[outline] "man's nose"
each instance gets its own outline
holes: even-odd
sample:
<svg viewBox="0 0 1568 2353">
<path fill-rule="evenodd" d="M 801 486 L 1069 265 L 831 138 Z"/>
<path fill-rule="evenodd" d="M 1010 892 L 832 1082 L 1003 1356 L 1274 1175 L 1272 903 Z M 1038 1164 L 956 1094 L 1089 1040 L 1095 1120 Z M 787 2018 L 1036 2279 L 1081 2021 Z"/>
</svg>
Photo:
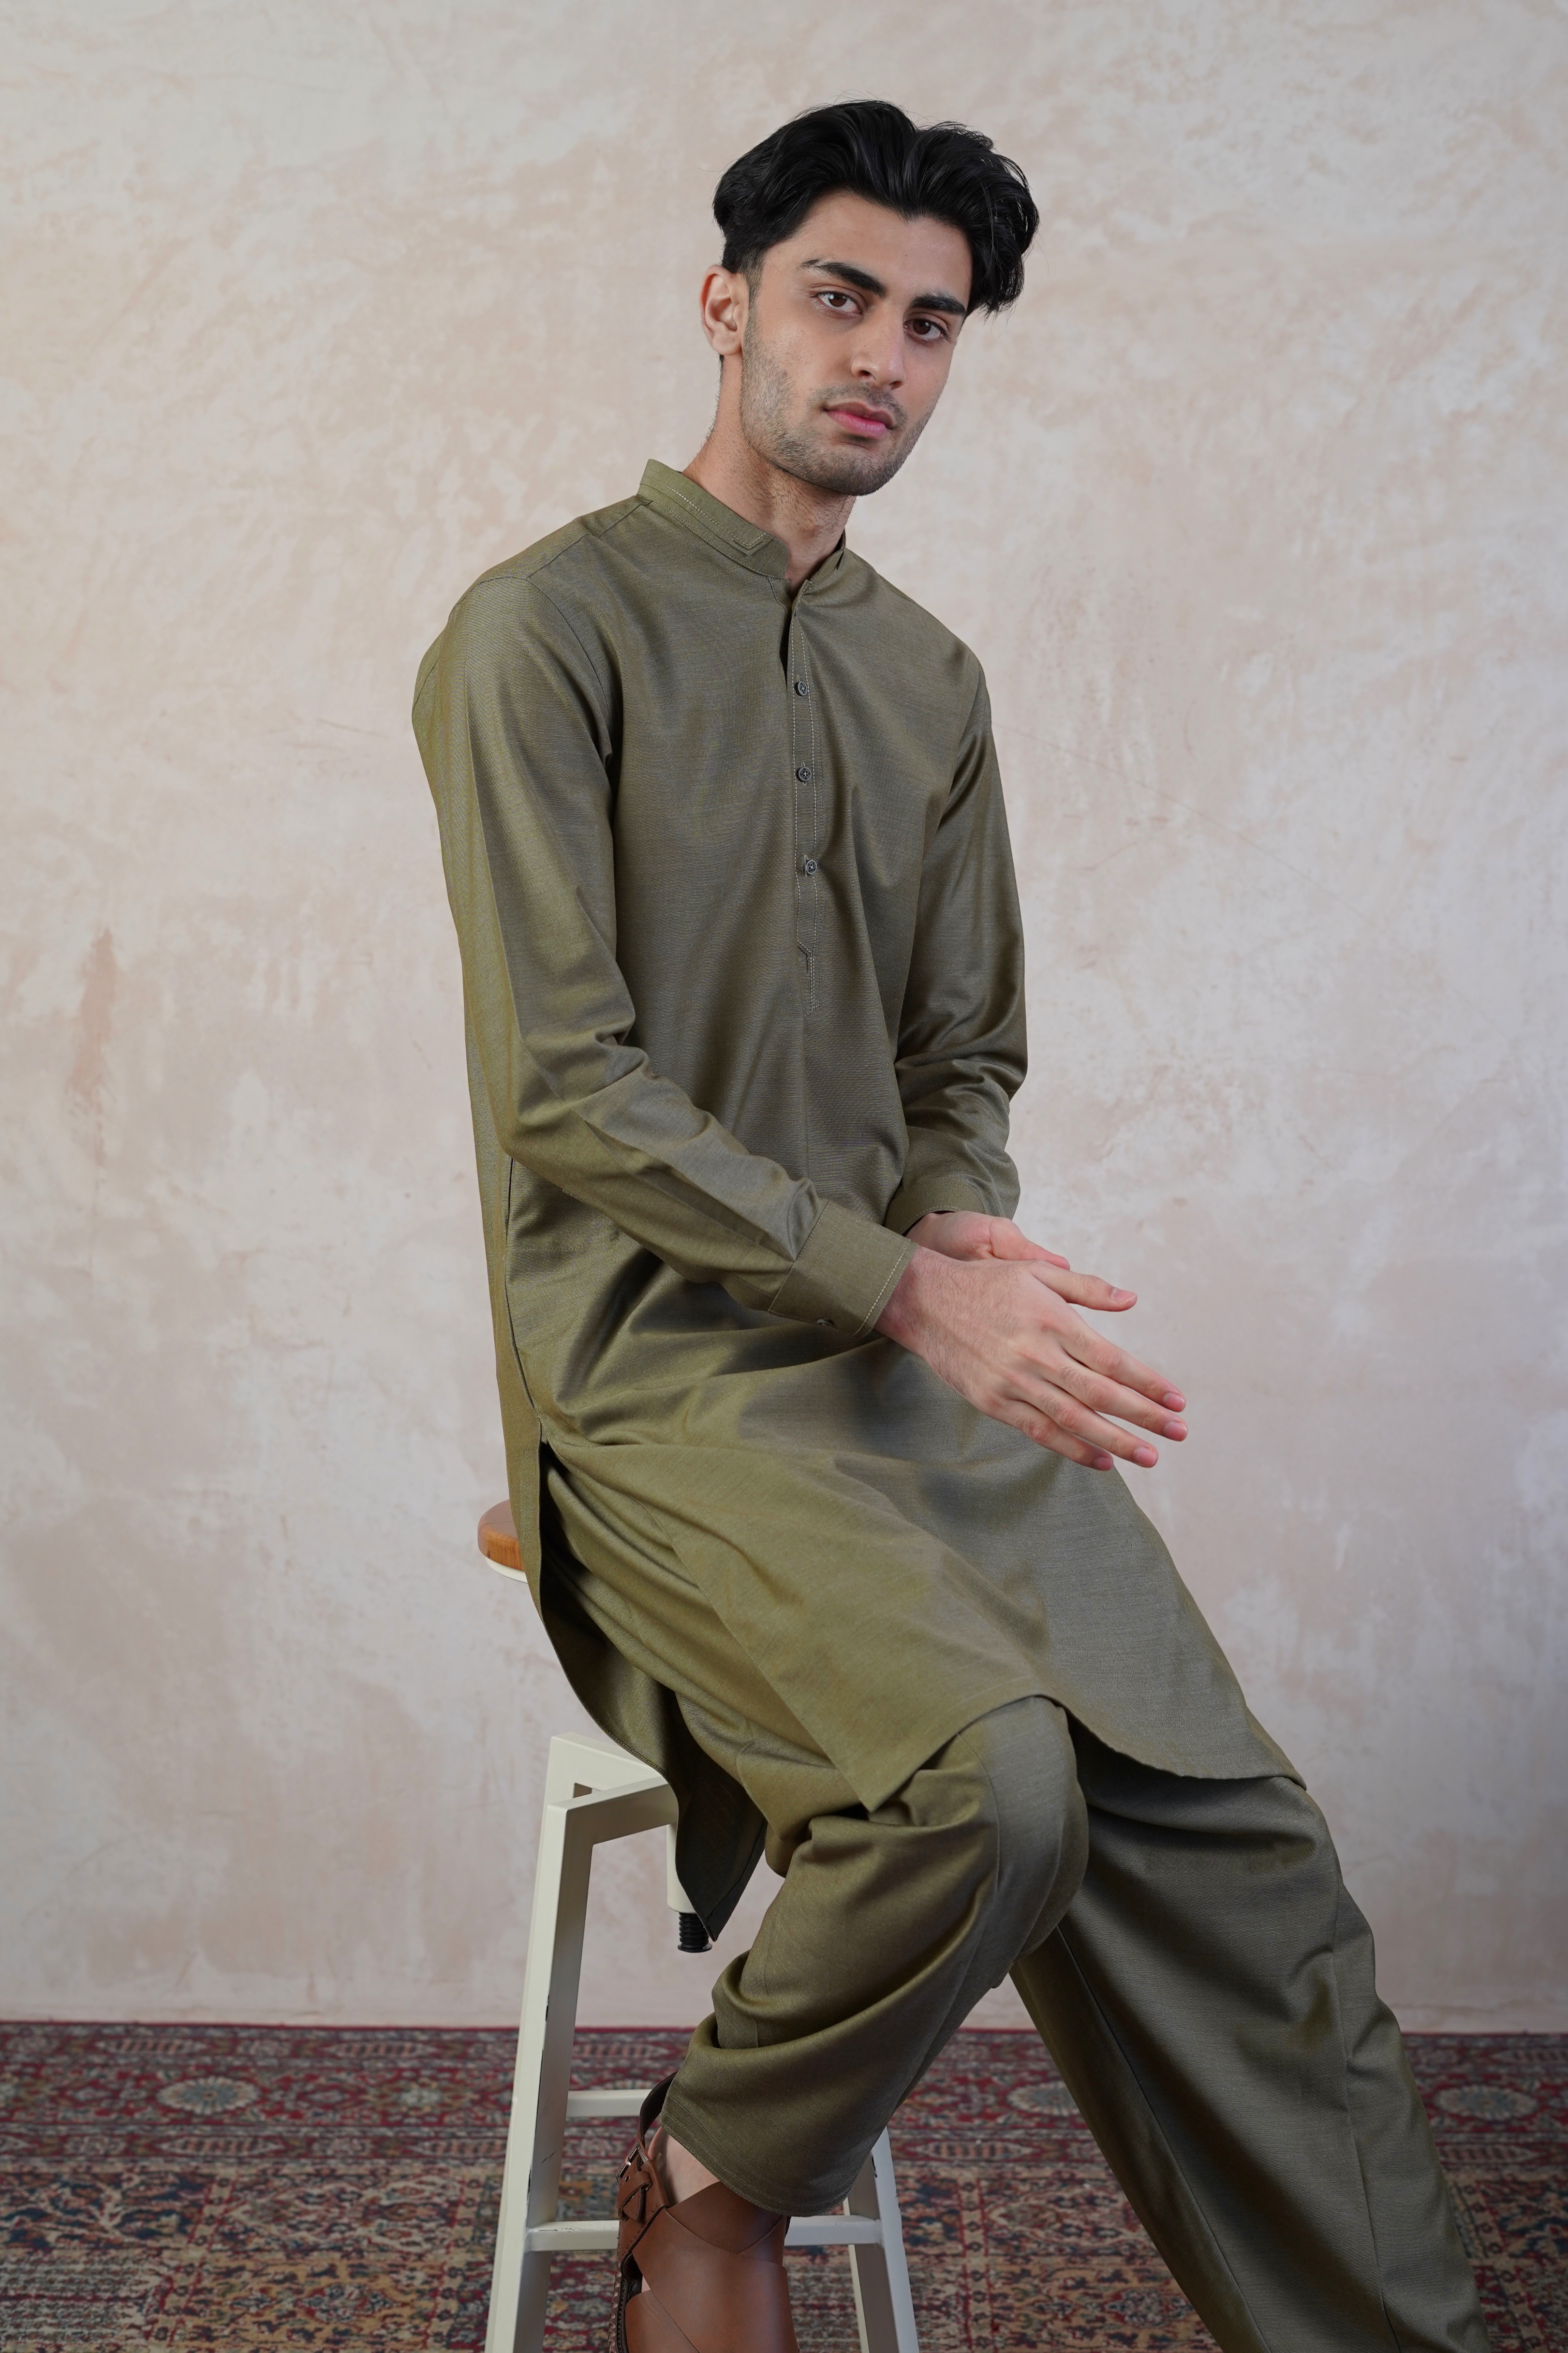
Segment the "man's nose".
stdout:
<svg viewBox="0 0 1568 2353">
<path fill-rule="evenodd" d="M 892 389 L 902 383 L 907 369 L 902 319 L 879 320 L 873 318 L 865 321 L 863 332 L 858 340 L 852 364 L 855 375 L 863 379 Z"/>
</svg>

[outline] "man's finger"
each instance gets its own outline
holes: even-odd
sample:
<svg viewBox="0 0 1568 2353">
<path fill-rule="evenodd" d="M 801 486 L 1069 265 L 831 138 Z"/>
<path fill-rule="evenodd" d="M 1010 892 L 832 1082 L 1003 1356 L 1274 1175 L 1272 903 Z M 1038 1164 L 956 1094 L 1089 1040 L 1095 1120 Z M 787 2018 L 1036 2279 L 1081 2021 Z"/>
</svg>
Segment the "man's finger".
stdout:
<svg viewBox="0 0 1568 2353">
<path fill-rule="evenodd" d="M 1046 1384 L 1038 1395 L 1022 1399 L 1053 1422 L 1086 1449 L 1112 1454 L 1141 1467 L 1153 1467 L 1158 1461 L 1158 1451 L 1146 1438 L 1126 1430 L 1091 1411 L 1066 1391 Z"/>
<path fill-rule="evenodd" d="M 1029 1239 L 1011 1219 L 994 1219 L 989 1221 L 991 1255 L 999 1260 L 1047 1264 L 1063 1271 L 1070 1271 L 1068 1260 Z"/>
<path fill-rule="evenodd" d="M 1103 1450 L 1085 1443 L 1070 1435 L 1043 1412 L 1021 1403 L 994 1417 L 1016 1429 L 1039 1446 L 1076 1462 L 1099 1471 L 1108 1471 L 1113 1467 L 1112 1457 Z"/>
<path fill-rule="evenodd" d="M 1068 1393 L 1091 1412 L 1129 1421 L 1178 1442 L 1187 1435 L 1186 1425 L 1162 1398 L 1155 1398 L 1097 1373 L 1070 1356 L 1065 1356 L 1045 1370 L 1044 1377 Z"/>
<path fill-rule="evenodd" d="M 1114 1344 L 1086 1326 L 1066 1328 L 1053 1335 L 1060 1343 L 1065 1353 L 1097 1375 L 1139 1393 L 1174 1412 L 1184 1409 L 1185 1397 L 1164 1374 L 1121 1351 Z"/>
<path fill-rule="evenodd" d="M 1049 1271 L 1038 1261 L 1031 1261 L 1028 1271 L 1036 1279 L 1072 1303 L 1102 1312 L 1123 1312 L 1135 1303 L 1136 1293 L 1116 1288 L 1099 1276 L 1072 1272 L 1054 1261 Z"/>
</svg>

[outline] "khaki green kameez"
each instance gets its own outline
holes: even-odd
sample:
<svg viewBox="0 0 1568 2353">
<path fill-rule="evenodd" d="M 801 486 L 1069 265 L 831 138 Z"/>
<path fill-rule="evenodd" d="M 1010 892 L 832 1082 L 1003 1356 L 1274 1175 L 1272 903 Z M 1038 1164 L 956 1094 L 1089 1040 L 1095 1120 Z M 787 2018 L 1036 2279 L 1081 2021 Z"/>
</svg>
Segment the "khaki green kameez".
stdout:
<svg viewBox="0 0 1568 2353">
<path fill-rule="evenodd" d="M 1118 1478 L 1072 1466 L 973 1410 L 874 1325 L 910 1253 L 904 1231 L 929 1208 L 1012 1212 L 1018 1185 L 1006 1148 L 1009 1100 L 1025 1075 L 1024 948 L 981 667 L 954 637 L 843 545 L 791 598 L 784 547 L 680 475 L 652 462 L 636 498 L 573 523 L 474 585 L 420 668 L 415 711 L 462 951 L 477 1136 L 513 1507 L 540 1601 L 590 1711 L 645 1750 L 655 1739 L 685 1799 L 681 1860 L 693 1899 L 715 1925 L 732 1903 L 758 1835 L 680 1746 L 668 1710 L 583 1622 L 563 1627 L 537 1539 L 541 1435 L 577 1500 L 575 1546 L 675 1563 L 864 1803 L 875 1806 L 966 1723 L 1026 1694 L 1051 1696 L 1114 1748 L 1178 1772 L 1244 1776 L 1279 1768 L 1161 1541 Z"/>
</svg>

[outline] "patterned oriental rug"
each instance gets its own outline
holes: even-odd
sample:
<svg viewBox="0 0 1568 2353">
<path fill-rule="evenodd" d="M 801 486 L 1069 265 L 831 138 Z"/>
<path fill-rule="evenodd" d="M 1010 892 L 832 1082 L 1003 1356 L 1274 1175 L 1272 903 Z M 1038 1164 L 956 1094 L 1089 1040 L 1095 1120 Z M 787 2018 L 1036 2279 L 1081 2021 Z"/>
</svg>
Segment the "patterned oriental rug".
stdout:
<svg viewBox="0 0 1568 2353">
<path fill-rule="evenodd" d="M 0 2262 L 0 2353 L 140 2353 L 140 2348 L 481 2348 L 514 2038 L 494 2031 L 52 2026 L 0 2026 L 0 2174 L 7 2242 Z M 923 2353 L 1175 2353 L 1213 2346 L 1139 2229 L 1041 2047 L 1028 2032 L 963 2031 L 895 2123 L 894 2140 Z M 1413 2058 L 1447 2166 L 1499 2353 L 1568 2353 L 1568 2037 L 1414 2037 Z M 845 2254 L 836 2252 L 790 2257 L 799 2336 L 808 2353 L 850 2353 L 857 2343 Z M 611 2258 L 559 2263 L 547 2342 L 554 2353 L 595 2353 L 607 2345 Z M 679 2058 L 679 2033 L 582 2031 L 574 2073 L 584 2084 L 652 2081 Z M 565 2212 L 605 2211 L 627 2131 L 621 2123 L 572 2127 Z"/>
</svg>

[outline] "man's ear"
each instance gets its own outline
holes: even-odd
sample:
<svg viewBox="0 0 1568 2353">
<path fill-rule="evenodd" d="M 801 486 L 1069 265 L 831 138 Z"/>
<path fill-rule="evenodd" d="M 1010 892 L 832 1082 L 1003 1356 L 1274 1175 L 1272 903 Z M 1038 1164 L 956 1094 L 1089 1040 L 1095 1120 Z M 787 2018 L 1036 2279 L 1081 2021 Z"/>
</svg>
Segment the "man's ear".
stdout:
<svg viewBox="0 0 1568 2353">
<path fill-rule="evenodd" d="M 749 308 L 750 289 L 744 274 L 715 265 L 705 273 L 700 293 L 700 312 L 704 333 L 721 361 L 741 351 Z"/>
</svg>

